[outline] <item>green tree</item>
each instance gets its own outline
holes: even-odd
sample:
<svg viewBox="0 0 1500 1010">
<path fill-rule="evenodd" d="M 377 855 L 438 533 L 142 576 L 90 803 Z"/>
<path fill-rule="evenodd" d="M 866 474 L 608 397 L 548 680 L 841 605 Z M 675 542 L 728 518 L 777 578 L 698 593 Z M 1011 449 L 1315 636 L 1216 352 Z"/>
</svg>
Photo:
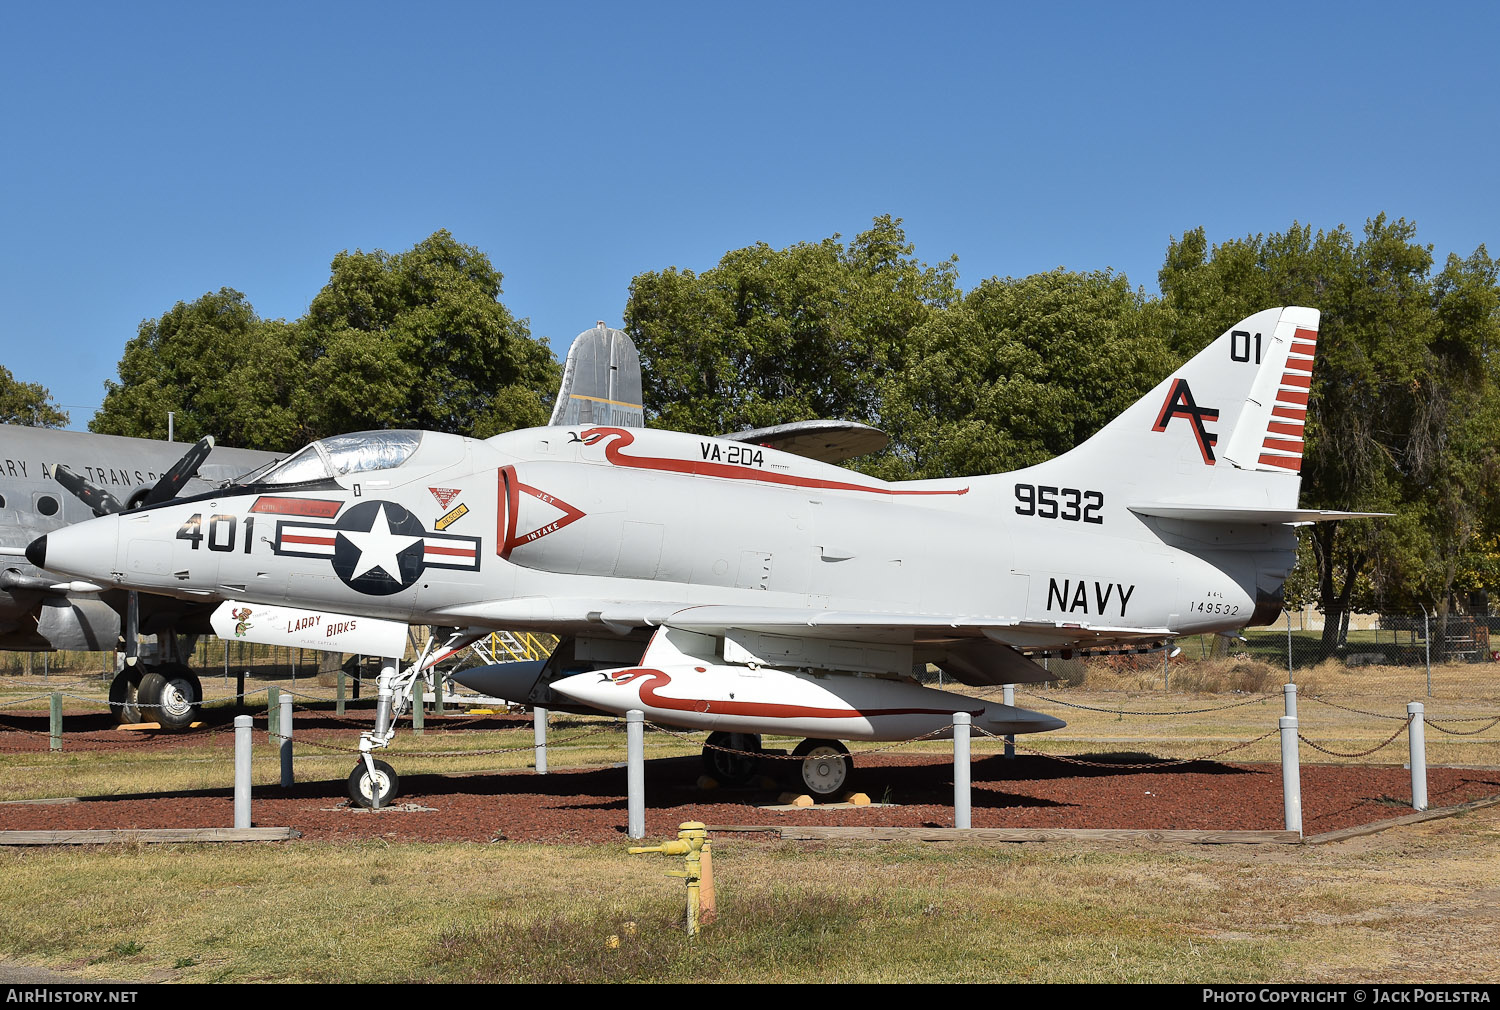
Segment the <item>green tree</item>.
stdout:
<svg viewBox="0 0 1500 1010">
<path fill-rule="evenodd" d="M 0 364 L 0 423 L 40 427 L 56 428 L 68 424 L 68 414 L 57 407 L 49 391 L 39 384 L 18 381 L 9 369 Z"/>
<path fill-rule="evenodd" d="M 441 230 L 406 253 L 340 253 L 333 261 L 330 278 L 304 318 L 293 323 L 261 319 L 242 293 L 226 288 L 177 305 L 157 319 L 143 321 L 119 363 L 120 382 L 108 382 L 105 403 L 89 427 L 98 432 L 160 438 L 166 435 L 167 411 L 175 411 L 175 428 L 185 440 L 213 434 L 224 443 L 287 452 L 313 439 L 358 429 L 412 427 L 483 436 L 547 421 L 546 401 L 555 391 L 560 371 L 549 350 L 499 302 L 502 278 L 482 253 Z"/>
<path fill-rule="evenodd" d="M 288 402 L 299 371 L 286 322 L 262 320 L 242 293 L 224 287 L 190 302 L 179 302 L 159 318 L 142 321 L 135 338 L 128 342 L 118 368 L 119 382 L 107 381 L 104 404 L 89 424 L 94 432 L 152 438 L 166 438 L 169 411 L 173 412 L 176 437 L 189 441 L 212 433 L 221 443 L 284 451 L 298 445 L 298 427 Z"/>
<path fill-rule="evenodd" d="M 1155 385 L 1179 361 L 1162 337 L 1163 313 L 1123 276 L 1110 273 L 1075 274 L 1061 269 L 1024 278 L 987 279 L 949 310 L 932 314 L 913 334 L 908 366 L 888 382 L 884 415 L 895 446 L 878 471 L 889 478 L 923 478 L 1000 472 L 1038 463 L 1074 448 Z"/>
<path fill-rule="evenodd" d="M 634 277 L 625 313 L 626 328 L 640 351 L 646 408 L 652 423 L 679 430 L 713 434 L 804 419 L 828 417 L 881 423 L 883 381 L 904 367 L 911 331 L 957 299 L 955 258 L 931 267 L 916 260 L 899 221 L 883 215 L 846 247 L 836 235 L 817 243 L 799 243 L 777 251 L 764 243 L 728 252 L 715 267 L 700 274 L 671 268 Z"/>
<path fill-rule="evenodd" d="M 293 400 L 311 438 L 360 428 L 411 427 L 468 434 L 486 434 L 547 421 L 546 400 L 554 394 L 561 373 L 550 351 L 500 301 L 502 276 L 479 249 L 459 243 L 443 229 L 404 253 L 343 251 L 334 258 L 330 278 L 298 325 L 297 344 L 309 378 Z"/>
<path fill-rule="evenodd" d="M 1318 233 L 1296 223 L 1285 233 L 1234 240 L 1210 250 L 1201 229 L 1171 243 L 1159 278 L 1173 339 L 1179 348 L 1207 339 L 1256 308 L 1300 303 L 1321 309 L 1318 357 L 1311 395 L 1301 501 L 1305 507 L 1393 512 L 1393 519 L 1315 525 L 1304 535 L 1316 568 L 1314 596 L 1326 618 L 1324 647 L 1339 645 L 1352 606 L 1434 605 L 1446 613 L 1459 572 L 1473 554 L 1488 502 L 1482 475 L 1493 465 L 1495 385 L 1490 356 L 1496 340 L 1494 265 L 1482 249 L 1468 260 L 1453 259 L 1434 282 L 1431 249 L 1416 242 L 1414 224 L 1379 216 L 1369 221 L 1358 240 L 1345 227 Z"/>
</svg>

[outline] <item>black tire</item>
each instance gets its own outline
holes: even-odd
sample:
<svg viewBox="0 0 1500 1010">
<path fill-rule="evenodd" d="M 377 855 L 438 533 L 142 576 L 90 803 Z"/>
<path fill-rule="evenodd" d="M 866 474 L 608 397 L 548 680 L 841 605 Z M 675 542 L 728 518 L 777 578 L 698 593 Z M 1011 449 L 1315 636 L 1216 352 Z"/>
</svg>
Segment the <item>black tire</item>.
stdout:
<svg viewBox="0 0 1500 1010">
<path fill-rule="evenodd" d="M 187 667 L 177 664 L 169 664 L 150 669 L 142 678 L 138 692 L 138 700 L 145 720 L 157 722 L 164 730 L 181 730 L 189 727 L 199 718 L 199 704 L 202 698 L 201 682 Z"/>
<path fill-rule="evenodd" d="M 758 775 L 762 762 L 760 758 L 730 751 L 742 751 L 759 752 L 761 748 L 760 734 L 747 734 L 720 732 L 713 732 L 709 736 L 702 754 L 703 766 L 707 775 L 724 785 L 743 786 L 754 782 Z M 717 748 L 728 748 L 728 752 Z"/>
<path fill-rule="evenodd" d="M 348 778 L 348 792 L 351 802 L 364 808 L 385 807 L 399 794 L 399 779 L 393 767 L 384 761 L 378 760 L 373 761 L 379 792 L 377 805 L 376 790 L 372 786 L 364 761 L 360 759 L 355 765 Z"/>
<path fill-rule="evenodd" d="M 807 739 L 797 746 L 792 755 L 803 759 L 798 766 L 801 784 L 815 797 L 826 797 L 834 794 L 845 788 L 853 769 L 853 762 L 846 747 L 837 740 Z"/>
<path fill-rule="evenodd" d="M 136 724 L 142 721 L 141 709 L 139 703 L 138 692 L 142 676 L 139 667 L 127 667 L 116 674 L 110 685 L 109 694 L 112 715 L 118 725 Z"/>
</svg>

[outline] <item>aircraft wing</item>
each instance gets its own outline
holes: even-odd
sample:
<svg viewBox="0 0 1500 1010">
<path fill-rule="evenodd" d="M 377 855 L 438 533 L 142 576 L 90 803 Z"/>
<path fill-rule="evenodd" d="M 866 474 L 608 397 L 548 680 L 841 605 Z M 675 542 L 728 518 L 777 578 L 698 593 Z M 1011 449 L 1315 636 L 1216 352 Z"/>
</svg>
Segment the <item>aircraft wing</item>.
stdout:
<svg viewBox="0 0 1500 1010">
<path fill-rule="evenodd" d="M 1150 649 L 1172 636 L 1167 628 L 1120 627 L 1082 622 L 1048 622 L 926 614 L 694 604 L 668 601 L 636 602 L 541 597 L 479 603 L 448 608 L 441 612 L 444 619 L 496 627 L 549 629 L 600 626 L 622 634 L 638 628 L 669 627 L 718 637 L 740 632 L 805 638 L 919 646 L 953 645 L 985 640 L 1018 652 L 1034 652 Z"/>
<path fill-rule="evenodd" d="M 735 606 L 696 606 L 678 611 L 661 622 L 670 627 L 718 636 L 738 629 L 766 634 L 789 634 L 813 638 L 848 639 L 916 644 L 934 644 L 981 637 L 1019 649 L 1081 649 L 1134 646 L 1160 641 L 1171 634 L 1167 629 L 1126 628 L 1074 622 L 1041 622 L 1002 618 L 985 618 L 922 614 L 766 608 Z"/>
</svg>

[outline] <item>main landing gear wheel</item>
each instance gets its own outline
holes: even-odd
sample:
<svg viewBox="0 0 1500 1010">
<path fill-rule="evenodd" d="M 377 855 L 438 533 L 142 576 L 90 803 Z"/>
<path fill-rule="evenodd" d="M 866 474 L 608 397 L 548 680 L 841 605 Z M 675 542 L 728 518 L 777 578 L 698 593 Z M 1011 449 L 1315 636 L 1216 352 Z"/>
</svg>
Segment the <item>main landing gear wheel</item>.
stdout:
<svg viewBox="0 0 1500 1010">
<path fill-rule="evenodd" d="M 112 715 L 118 725 L 134 724 L 143 721 L 138 698 L 138 692 L 142 677 L 140 667 L 129 666 L 116 674 L 110 685 L 109 698 Z"/>
<path fill-rule="evenodd" d="M 381 760 L 373 760 L 375 774 L 373 783 L 364 761 L 359 760 L 348 778 L 348 793 L 352 802 L 364 808 L 385 807 L 397 794 L 400 780 L 392 766 Z"/>
<path fill-rule="evenodd" d="M 137 694 L 137 701 L 146 720 L 155 720 L 164 730 L 180 730 L 188 728 L 198 718 L 202 689 L 199 679 L 184 665 L 168 664 L 149 670 L 141 679 Z"/>
<path fill-rule="evenodd" d="M 721 784 L 739 786 L 750 784 L 755 780 L 762 762 L 759 757 L 737 752 L 760 752 L 761 740 L 759 734 L 714 732 L 709 735 L 702 753 L 702 759 L 705 772 Z"/>
<path fill-rule="evenodd" d="M 802 784 L 815 796 L 826 797 L 840 790 L 844 785 L 852 769 L 852 759 L 847 749 L 841 742 L 834 740 L 807 739 L 797 746 L 792 755 L 803 758 L 800 767 Z"/>
</svg>

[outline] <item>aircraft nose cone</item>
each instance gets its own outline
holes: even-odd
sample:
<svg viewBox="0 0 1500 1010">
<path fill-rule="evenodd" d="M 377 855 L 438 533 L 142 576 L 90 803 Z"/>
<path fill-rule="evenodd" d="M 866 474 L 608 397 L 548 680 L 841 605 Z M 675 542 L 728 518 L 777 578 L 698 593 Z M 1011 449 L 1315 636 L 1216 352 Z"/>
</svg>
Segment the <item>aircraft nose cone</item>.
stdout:
<svg viewBox="0 0 1500 1010">
<path fill-rule="evenodd" d="M 43 535 L 32 542 L 25 550 L 25 556 L 30 563 L 38 568 L 45 568 L 47 536 Z"/>
</svg>

